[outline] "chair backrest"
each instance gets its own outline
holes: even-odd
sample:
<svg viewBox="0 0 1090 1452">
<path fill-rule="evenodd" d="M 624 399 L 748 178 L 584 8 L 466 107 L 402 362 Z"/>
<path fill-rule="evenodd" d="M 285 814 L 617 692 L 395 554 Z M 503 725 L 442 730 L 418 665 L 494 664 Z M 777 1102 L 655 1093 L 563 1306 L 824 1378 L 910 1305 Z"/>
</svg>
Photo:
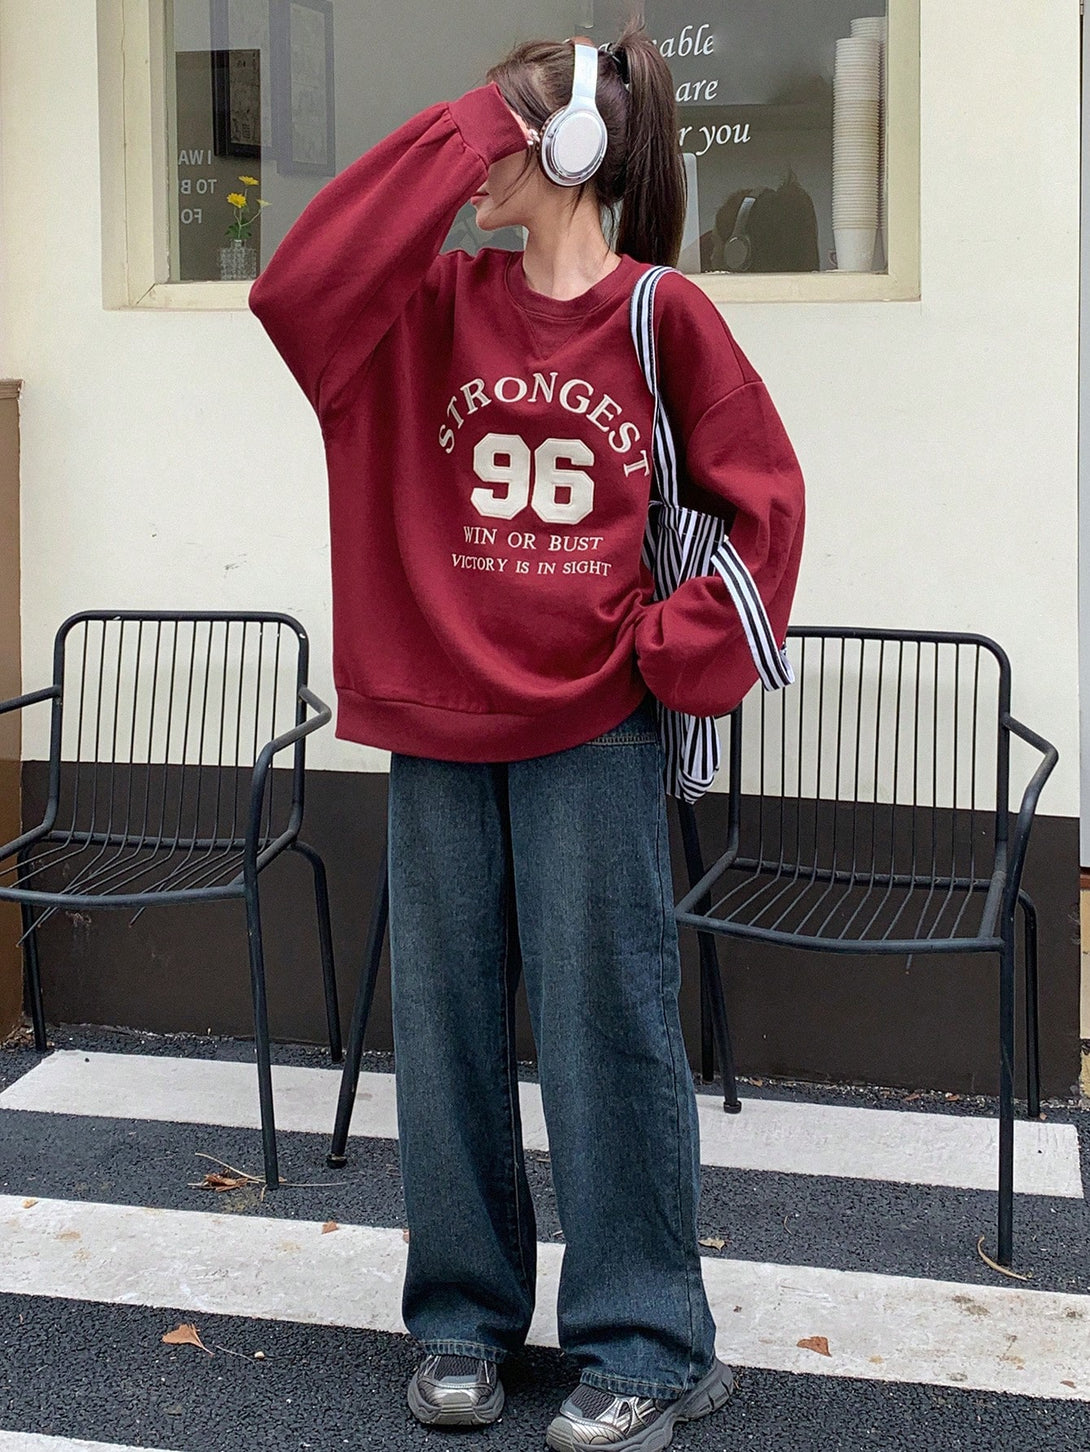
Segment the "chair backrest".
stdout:
<svg viewBox="0 0 1090 1452">
<path fill-rule="evenodd" d="M 795 626 L 787 637 L 797 683 L 784 692 L 751 694 L 732 720 L 730 758 L 732 828 L 742 858 L 844 879 L 987 880 L 1008 833 L 1009 734 L 1002 723 L 1011 701 L 1008 659 L 995 642 L 978 635 Z"/>
<path fill-rule="evenodd" d="M 289 616 L 275 613 L 87 612 L 70 617 L 56 634 L 53 675 L 62 692 L 51 723 L 50 810 L 55 809 L 54 833 L 164 844 L 195 839 L 240 840 L 246 832 L 249 773 L 264 744 L 303 718 L 298 692 L 307 677 L 308 641 L 300 624 Z M 293 770 L 272 772 L 263 822 L 265 840 L 284 829 L 301 799 L 303 742 L 281 759 Z"/>
</svg>

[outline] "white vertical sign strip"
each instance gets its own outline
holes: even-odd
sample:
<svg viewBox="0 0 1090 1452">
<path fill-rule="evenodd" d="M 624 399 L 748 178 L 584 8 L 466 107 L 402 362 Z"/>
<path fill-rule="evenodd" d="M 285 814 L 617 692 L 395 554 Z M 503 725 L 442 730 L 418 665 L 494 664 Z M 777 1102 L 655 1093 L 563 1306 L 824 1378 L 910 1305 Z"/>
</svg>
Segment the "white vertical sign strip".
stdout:
<svg viewBox="0 0 1090 1452">
<path fill-rule="evenodd" d="M 1081 760 L 1080 771 L 1080 863 L 1090 864 L 1090 27 L 1084 23 L 1082 29 L 1082 103 L 1080 287 L 1078 493 L 1079 499 L 1079 680 Z"/>
</svg>

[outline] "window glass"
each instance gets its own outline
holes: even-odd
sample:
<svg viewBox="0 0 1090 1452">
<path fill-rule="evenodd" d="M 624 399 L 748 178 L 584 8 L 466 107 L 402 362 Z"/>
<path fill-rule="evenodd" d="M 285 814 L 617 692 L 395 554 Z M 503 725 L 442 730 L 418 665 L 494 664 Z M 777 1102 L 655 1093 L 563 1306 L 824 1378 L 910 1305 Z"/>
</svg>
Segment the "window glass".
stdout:
<svg viewBox="0 0 1090 1452">
<path fill-rule="evenodd" d="M 252 277 L 323 182 L 417 111 L 480 83 L 486 69 L 521 39 L 585 34 L 601 45 L 616 37 L 630 8 L 626 0 L 508 0 L 500 8 L 483 0 L 404 0 L 396 6 L 364 4 L 359 0 L 173 0 L 170 10 L 171 281 Z M 687 272 L 885 271 L 885 0 L 646 0 L 647 27 L 671 65 L 679 107 L 679 138 L 689 181 L 689 207 L 680 266 Z M 520 232 L 481 234 L 468 204 L 457 218 L 446 245 L 473 251 L 484 244 L 520 247 Z"/>
</svg>

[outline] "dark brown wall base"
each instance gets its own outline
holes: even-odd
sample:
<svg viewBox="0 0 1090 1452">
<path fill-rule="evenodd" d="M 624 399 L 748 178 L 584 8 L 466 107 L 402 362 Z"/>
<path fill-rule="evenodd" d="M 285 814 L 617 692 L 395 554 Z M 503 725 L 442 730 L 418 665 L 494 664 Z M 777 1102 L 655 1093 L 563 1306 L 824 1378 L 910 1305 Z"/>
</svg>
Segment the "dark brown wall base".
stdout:
<svg viewBox="0 0 1090 1452">
<path fill-rule="evenodd" d="M 996 1090 L 997 963 L 990 957 L 870 959 L 804 954 L 740 943 L 722 943 L 720 952 L 739 1073 L 986 1093 Z M 242 904 L 150 909 L 130 926 L 127 912 L 58 913 L 42 927 L 41 942 L 47 1017 L 53 1021 L 119 1025 L 155 1031 L 248 1034 L 252 1029 Z M 1040 817 L 1035 826 L 1025 882 L 1040 914 L 1041 1022 L 1044 1090 L 1053 1096 L 1069 1093 L 1079 1073 L 1078 822 L 1072 818 Z M 380 774 L 313 772 L 309 777 L 304 837 L 326 856 L 343 1012 L 346 1023 L 359 973 L 385 819 L 386 777 Z M 286 854 L 261 876 L 272 1027 L 277 1039 L 319 1043 L 325 1035 L 310 870 L 296 854 Z M 698 1063 L 698 994 L 694 940 L 685 932 L 683 1011 L 693 1062 Z M 381 975 L 366 1047 L 390 1048 L 388 978 Z M 712 796 L 697 808 L 707 857 L 713 858 L 723 830 L 723 799 Z M 45 796 L 45 764 L 24 765 L 25 822 L 39 821 Z M 520 1010 L 520 1058 L 534 1057 L 525 1005 Z"/>
</svg>

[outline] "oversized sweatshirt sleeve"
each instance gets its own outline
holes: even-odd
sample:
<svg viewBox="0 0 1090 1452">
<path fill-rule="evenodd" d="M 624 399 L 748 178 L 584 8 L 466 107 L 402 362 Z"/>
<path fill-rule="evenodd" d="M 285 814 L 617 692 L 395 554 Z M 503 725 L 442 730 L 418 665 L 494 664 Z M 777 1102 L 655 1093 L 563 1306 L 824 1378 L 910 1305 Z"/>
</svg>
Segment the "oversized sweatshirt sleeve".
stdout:
<svg viewBox="0 0 1090 1452">
<path fill-rule="evenodd" d="M 317 194 L 298 218 L 251 289 L 249 304 L 319 414 L 344 381 L 359 371 L 426 276 L 457 213 L 483 181 L 492 162 L 526 148 L 525 136 L 494 84 L 471 91 L 457 101 L 435 105 L 415 116 L 343 171 Z"/>
<path fill-rule="evenodd" d="M 804 524 L 804 484 L 798 460 L 764 384 L 736 343 L 713 303 L 687 279 L 673 274 L 661 282 L 656 307 L 660 385 L 682 467 L 679 487 L 682 503 L 719 516 L 728 524 L 730 541 L 753 577 L 779 644 L 784 641 L 799 568 Z M 651 692 L 670 708 L 701 716 L 722 715 L 733 709 L 759 678 L 740 616 L 722 579 L 718 575 L 689 579 L 668 599 L 646 605 L 636 624 L 636 651 L 640 671 Z"/>
</svg>

